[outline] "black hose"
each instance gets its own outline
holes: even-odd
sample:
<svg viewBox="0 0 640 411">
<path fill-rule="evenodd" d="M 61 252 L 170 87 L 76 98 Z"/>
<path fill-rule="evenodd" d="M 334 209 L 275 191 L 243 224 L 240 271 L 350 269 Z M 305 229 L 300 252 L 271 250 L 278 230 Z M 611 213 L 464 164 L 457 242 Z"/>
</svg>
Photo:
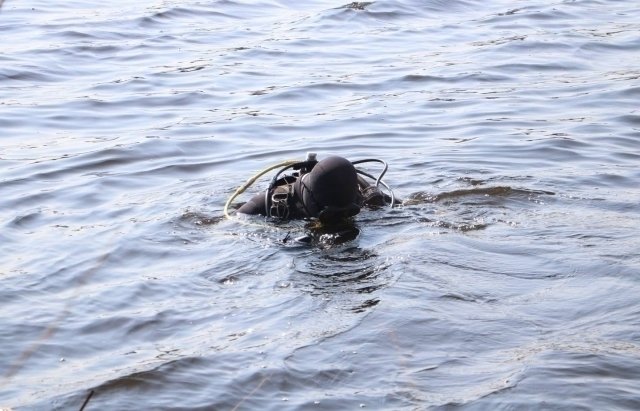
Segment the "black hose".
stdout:
<svg viewBox="0 0 640 411">
<path fill-rule="evenodd" d="M 377 178 L 377 179 L 369 175 L 366 175 L 369 177 L 376 180 L 376 187 L 378 186 L 383 177 L 386 173 L 388 168 L 388 164 L 384 161 L 379 159 L 364 159 L 362 160 L 357 160 L 352 162 L 353 165 L 371 162 L 375 162 L 383 164 L 384 166 L 383 170 Z"/>
</svg>

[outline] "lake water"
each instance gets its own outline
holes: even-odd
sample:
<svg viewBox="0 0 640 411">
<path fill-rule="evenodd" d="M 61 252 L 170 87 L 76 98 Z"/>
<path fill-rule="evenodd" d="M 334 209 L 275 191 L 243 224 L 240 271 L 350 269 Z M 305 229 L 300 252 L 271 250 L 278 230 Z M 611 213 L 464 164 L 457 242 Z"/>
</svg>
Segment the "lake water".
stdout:
<svg viewBox="0 0 640 411">
<path fill-rule="evenodd" d="M 5 0 L 0 17 L 0 409 L 43 410 L 97 410 L 275 410 L 640 409 L 640 11 L 637 1 L 376 0 L 370 3 L 274 1 L 71 1 Z M 390 164 L 385 180 L 404 203 L 398 207 L 363 211 L 354 221 L 355 238 L 316 237 L 310 245 L 282 239 L 309 233 L 303 222 L 280 223 L 223 218 L 223 205 L 238 186 L 261 169 L 288 159 L 303 159 L 307 151 L 356 159 L 381 158 Z M 237 200 L 239 204 L 267 185 L 266 175 Z"/>
</svg>

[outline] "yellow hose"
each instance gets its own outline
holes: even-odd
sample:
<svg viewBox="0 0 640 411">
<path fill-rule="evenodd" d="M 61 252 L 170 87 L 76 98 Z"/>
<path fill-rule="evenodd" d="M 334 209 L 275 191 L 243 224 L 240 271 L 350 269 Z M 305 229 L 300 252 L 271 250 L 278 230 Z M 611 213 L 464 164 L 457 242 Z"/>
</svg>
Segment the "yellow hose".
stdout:
<svg viewBox="0 0 640 411">
<path fill-rule="evenodd" d="M 228 211 L 229 207 L 235 198 L 241 194 L 255 182 L 259 178 L 270 171 L 274 169 L 288 166 L 299 162 L 299 160 L 288 160 L 269 167 L 261 171 L 249 179 L 232 194 L 227 201 L 224 207 L 224 216 L 228 219 L 232 219 Z"/>
</svg>

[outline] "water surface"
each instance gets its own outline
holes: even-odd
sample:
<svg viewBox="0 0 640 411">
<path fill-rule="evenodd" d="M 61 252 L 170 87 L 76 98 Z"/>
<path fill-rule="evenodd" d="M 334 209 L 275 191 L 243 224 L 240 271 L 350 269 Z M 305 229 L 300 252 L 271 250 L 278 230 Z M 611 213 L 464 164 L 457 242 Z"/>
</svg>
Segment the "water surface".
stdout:
<svg viewBox="0 0 640 411">
<path fill-rule="evenodd" d="M 635 1 L 439 1 L 397 0 L 366 2 L 215 1 L 95 2 L 80 0 L 61 3 L 5 0 L 0 11 L 0 166 L 0 406 L 20 410 L 79 409 L 88 397 L 86 409 L 319 410 L 352 409 L 640 409 L 640 236 L 640 67 L 640 15 Z M 310 244 L 282 240 L 310 234 L 304 224 L 223 219 L 223 205 L 238 186 L 257 171 L 287 159 L 303 159 L 307 150 L 355 159 L 382 158 L 391 165 L 385 179 L 404 202 L 398 208 L 363 211 L 354 221 L 354 239 L 316 236 Z M 265 177 L 238 200 L 243 201 L 266 185 Z"/>
</svg>

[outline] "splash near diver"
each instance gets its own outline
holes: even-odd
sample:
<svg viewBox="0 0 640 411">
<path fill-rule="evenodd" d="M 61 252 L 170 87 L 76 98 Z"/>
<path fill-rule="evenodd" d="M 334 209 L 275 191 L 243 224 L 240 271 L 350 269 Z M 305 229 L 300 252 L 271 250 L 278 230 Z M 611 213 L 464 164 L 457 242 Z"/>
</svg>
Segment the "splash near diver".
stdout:
<svg viewBox="0 0 640 411">
<path fill-rule="evenodd" d="M 316 153 L 308 153 L 305 161 L 288 161 L 268 168 L 250 179 L 233 194 L 226 203 L 224 211 L 226 216 L 230 217 L 228 210 L 233 200 L 261 176 L 274 169 L 281 167 L 279 171 L 274 175 L 265 191 L 256 195 L 238 209 L 237 213 L 249 215 L 257 215 L 284 220 L 299 219 L 317 220 L 324 226 L 339 224 L 358 214 L 363 207 L 389 206 L 394 207 L 395 197 L 392 190 L 382 179 L 388 168 L 385 161 L 377 159 L 365 159 L 352 162 L 340 156 L 330 156 L 318 162 Z M 382 172 L 376 177 L 356 167 L 356 165 L 374 162 L 384 165 Z M 381 191 L 381 186 L 386 192 Z"/>
</svg>

